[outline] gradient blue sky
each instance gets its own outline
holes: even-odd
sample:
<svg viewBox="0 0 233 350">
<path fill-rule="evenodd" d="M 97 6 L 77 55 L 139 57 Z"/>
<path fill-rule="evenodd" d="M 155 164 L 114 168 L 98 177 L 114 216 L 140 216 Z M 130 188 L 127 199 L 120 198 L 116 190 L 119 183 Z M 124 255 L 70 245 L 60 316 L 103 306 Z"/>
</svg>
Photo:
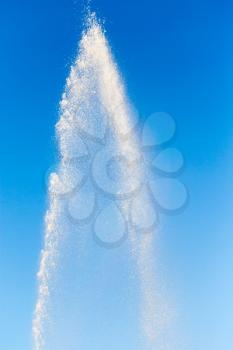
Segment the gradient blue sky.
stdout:
<svg viewBox="0 0 233 350">
<path fill-rule="evenodd" d="M 190 192 L 190 202 L 185 212 L 167 220 L 165 235 L 163 239 L 165 263 L 183 309 L 182 313 L 185 333 L 188 337 L 186 350 L 218 349 L 231 350 L 233 342 L 233 253 L 233 214 L 232 158 L 233 152 L 233 100 L 231 94 L 233 86 L 233 56 L 232 35 L 233 10 L 231 1 L 195 0 L 191 1 L 177 0 L 112 1 L 96 0 L 92 4 L 98 15 L 106 20 L 105 27 L 116 58 L 125 79 L 130 97 L 141 114 L 145 116 L 155 111 L 166 111 L 175 118 L 178 128 L 176 144 L 185 156 L 187 165 L 182 178 Z M 36 293 L 36 274 L 42 239 L 43 215 L 46 204 L 46 192 L 45 179 L 47 171 L 56 158 L 54 138 L 54 125 L 57 118 L 58 104 L 70 64 L 76 53 L 77 44 L 82 28 L 82 2 L 65 0 L 13 1 L 0 3 L 0 40 L 1 44 L 0 67 L 1 72 L 0 97 L 1 114 L 0 139 L 0 350 L 29 350 L 31 346 L 31 322 Z"/>
</svg>

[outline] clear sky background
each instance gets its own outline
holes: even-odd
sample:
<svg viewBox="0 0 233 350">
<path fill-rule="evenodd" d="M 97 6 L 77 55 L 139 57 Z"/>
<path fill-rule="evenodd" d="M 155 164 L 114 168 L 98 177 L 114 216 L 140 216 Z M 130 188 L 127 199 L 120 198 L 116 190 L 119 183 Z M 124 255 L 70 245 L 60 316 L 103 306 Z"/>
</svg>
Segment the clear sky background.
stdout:
<svg viewBox="0 0 233 350">
<path fill-rule="evenodd" d="M 130 97 L 142 116 L 158 111 L 169 112 L 175 119 L 179 128 L 175 144 L 186 157 L 186 168 L 182 178 L 190 193 L 189 205 L 181 215 L 167 219 L 163 241 L 165 254 L 164 259 L 172 281 L 176 286 L 177 297 L 180 301 L 185 333 L 188 337 L 186 350 L 231 350 L 233 342 L 233 250 L 233 188 L 232 184 L 233 172 L 232 158 L 233 152 L 233 71 L 232 67 L 233 57 L 232 35 L 233 10 L 231 1 L 195 0 L 191 1 L 177 0 L 112 1 L 95 0 L 92 7 L 102 19 L 106 19 L 105 28 L 116 58 L 125 79 Z M 55 159 L 54 125 L 58 116 L 58 104 L 70 65 L 76 53 L 77 42 L 80 37 L 82 26 L 82 2 L 65 0 L 18 1 L 14 0 L 0 3 L 0 40 L 1 44 L 0 67 L 0 233 L 0 350 L 29 350 L 31 346 L 31 323 L 36 294 L 36 274 L 43 235 L 43 216 L 46 205 L 46 174 Z"/>
</svg>

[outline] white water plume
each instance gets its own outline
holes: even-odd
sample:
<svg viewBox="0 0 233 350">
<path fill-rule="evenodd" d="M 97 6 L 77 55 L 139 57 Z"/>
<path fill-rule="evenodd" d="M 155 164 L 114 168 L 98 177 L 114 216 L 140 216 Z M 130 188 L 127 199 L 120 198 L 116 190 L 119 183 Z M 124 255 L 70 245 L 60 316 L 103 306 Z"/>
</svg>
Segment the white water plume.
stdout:
<svg viewBox="0 0 233 350">
<path fill-rule="evenodd" d="M 45 241 L 41 256 L 40 266 L 38 274 L 38 298 L 35 310 L 33 325 L 34 350 L 42 350 L 46 348 L 45 337 L 49 323 L 52 295 L 55 281 L 59 272 L 58 270 L 60 251 L 65 240 L 71 229 L 67 215 L 67 202 L 75 189 L 82 186 L 84 180 L 82 172 L 74 161 L 88 156 L 92 143 L 103 144 L 107 132 L 110 132 L 110 140 L 112 149 L 114 148 L 117 155 L 122 155 L 130 162 L 140 164 L 140 147 L 133 129 L 134 111 L 126 96 L 124 85 L 112 56 L 111 51 L 101 26 L 92 13 L 89 17 L 87 26 L 80 43 L 78 56 L 71 70 L 60 105 L 60 118 L 56 126 L 60 158 L 60 163 L 56 172 L 51 174 L 49 186 L 49 206 L 45 221 Z M 153 233 L 138 236 L 135 230 L 131 229 L 129 234 L 131 245 L 131 251 L 136 262 L 141 292 L 141 307 L 142 312 L 139 317 L 142 321 L 142 326 L 152 348 L 156 342 L 156 338 L 161 323 L 159 319 L 160 315 L 154 282 L 153 261 Z M 120 181 L 117 185 L 117 194 L 134 192 L 139 190 L 144 172 L 143 165 L 138 165 L 132 178 L 127 177 L 125 169 L 120 169 Z M 144 197 L 141 197 L 141 207 L 137 215 L 141 215 L 146 205 Z M 128 211 L 128 204 L 119 203 L 123 213 Z M 83 142 L 83 134 L 89 142 Z"/>
</svg>

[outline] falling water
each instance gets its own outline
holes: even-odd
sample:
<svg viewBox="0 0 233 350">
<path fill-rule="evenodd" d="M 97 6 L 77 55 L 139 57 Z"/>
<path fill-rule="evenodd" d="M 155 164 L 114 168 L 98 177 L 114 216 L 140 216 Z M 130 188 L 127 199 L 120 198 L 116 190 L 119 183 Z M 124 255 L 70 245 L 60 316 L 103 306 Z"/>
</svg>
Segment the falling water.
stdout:
<svg viewBox="0 0 233 350">
<path fill-rule="evenodd" d="M 118 201 L 118 206 L 128 226 L 127 214 L 129 209 L 130 195 L 137 193 L 137 203 L 134 207 L 134 217 L 141 216 L 146 208 L 146 199 L 141 190 L 142 179 L 145 174 L 141 160 L 140 149 L 134 128 L 135 112 L 127 98 L 123 83 L 101 25 L 97 20 L 94 14 L 90 14 L 79 47 L 79 54 L 71 69 L 60 105 L 60 118 L 56 126 L 57 135 L 60 158 L 59 165 L 56 171 L 50 175 L 49 184 L 49 206 L 45 220 L 45 241 L 41 256 L 40 266 L 38 274 L 38 295 L 33 324 L 34 350 L 47 349 L 45 338 L 48 329 L 55 282 L 59 277 L 60 272 L 59 264 L 62 248 L 72 228 L 67 212 L 67 204 L 75 189 L 82 187 L 84 181 L 82 176 L 83 168 L 78 166 L 76 161 L 89 157 L 95 144 L 103 147 L 107 132 L 110 148 L 118 158 L 123 156 L 129 166 L 125 167 L 119 160 L 119 179 L 115 183 L 115 188 L 111 182 L 107 190 L 112 196 L 113 192 Z M 131 252 L 137 270 L 141 300 L 139 320 L 147 340 L 151 344 L 150 349 L 154 348 L 156 338 L 163 321 L 160 318 L 160 303 L 156 297 L 153 266 L 153 232 L 139 236 L 135 227 L 128 228 L 130 240 Z M 101 185 L 100 181 L 105 175 L 97 173 L 103 171 L 97 161 L 93 161 L 91 171 L 97 186 Z M 126 169 L 132 165 L 133 176 L 129 177 Z M 88 195 L 84 205 L 88 205 Z"/>
</svg>

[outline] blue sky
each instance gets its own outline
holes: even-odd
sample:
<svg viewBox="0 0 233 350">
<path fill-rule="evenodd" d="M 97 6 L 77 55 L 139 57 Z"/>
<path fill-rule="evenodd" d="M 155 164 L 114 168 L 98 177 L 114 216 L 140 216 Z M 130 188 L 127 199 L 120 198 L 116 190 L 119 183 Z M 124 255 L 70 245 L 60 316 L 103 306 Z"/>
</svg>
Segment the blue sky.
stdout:
<svg viewBox="0 0 233 350">
<path fill-rule="evenodd" d="M 217 349 L 230 350 L 233 342 L 233 281 L 232 277 L 233 261 L 232 249 L 233 243 L 232 231 L 233 219 L 231 212 L 233 206 L 232 167 L 233 141 L 233 105 L 231 96 L 233 73 L 232 21 L 233 11 L 231 1 L 170 1 L 146 0 L 142 2 L 95 0 L 93 6 L 99 16 L 105 20 L 105 27 L 114 53 L 125 80 L 131 99 L 143 117 L 155 111 L 166 111 L 175 118 L 178 128 L 175 144 L 186 157 L 186 168 L 182 178 L 190 193 L 190 201 L 185 213 L 168 219 L 163 240 L 164 258 L 172 282 L 176 285 L 177 297 L 181 304 L 185 334 L 188 335 L 186 350 Z M 0 348 L 6 350 L 28 350 L 31 346 L 31 322 L 36 292 L 36 274 L 43 235 L 43 215 L 46 205 L 46 173 L 56 158 L 54 127 L 58 114 L 58 104 L 70 65 L 76 53 L 77 42 L 80 37 L 82 26 L 82 3 L 77 1 L 13 1 L 0 4 L 1 71 L 0 98 L 1 114 L 0 141 L 0 332 Z"/>
</svg>

